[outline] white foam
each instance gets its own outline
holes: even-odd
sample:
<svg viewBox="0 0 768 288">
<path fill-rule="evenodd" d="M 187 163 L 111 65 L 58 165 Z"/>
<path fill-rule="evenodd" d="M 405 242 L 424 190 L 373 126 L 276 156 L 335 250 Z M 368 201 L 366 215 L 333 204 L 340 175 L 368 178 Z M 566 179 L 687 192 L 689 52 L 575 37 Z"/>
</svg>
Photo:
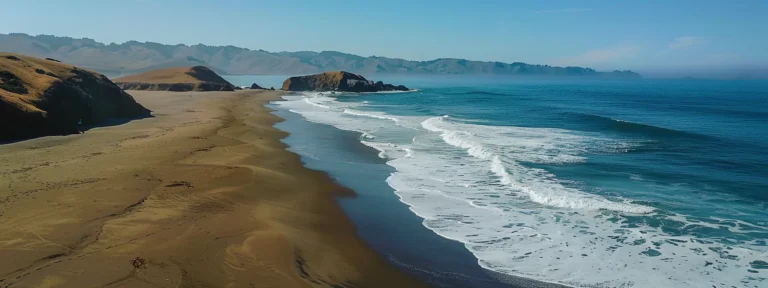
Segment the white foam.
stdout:
<svg viewBox="0 0 768 288">
<path fill-rule="evenodd" d="M 589 154 L 624 153 L 644 143 L 618 140 L 560 129 L 493 126 L 467 123 L 450 117 L 416 117 L 394 116 L 372 110 L 368 103 L 341 102 L 329 97 L 315 95 L 285 96 L 278 105 L 302 115 L 310 121 L 332 125 L 338 128 L 363 133 L 361 142 L 379 151 L 379 156 L 397 170 L 386 181 L 412 212 L 424 219 L 423 225 L 443 237 L 461 242 L 477 257 L 480 265 L 496 272 L 577 286 L 602 287 L 749 287 L 762 285 L 759 275 L 748 272 L 750 262 L 768 258 L 768 248 L 721 244 L 713 239 L 701 239 L 688 235 L 670 235 L 657 225 L 653 226 L 632 219 L 648 219 L 654 221 L 674 221 L 687 228 L 727 229 L 735 233 L 765 231 L 764 223 L 749 223 L 725 219 L 714 219 L 706 222 L 689 220 L 688 216 L 667 212 L 657 213 L 650 207 L 619 198 L 608 198 L 579 190 L 577 183 L 571 184 L 542 169 L 534 168 L 527 164 L 566 165 L 585 162 Z M 312 98 L 309 104 L 304 98 Z"/>
<path fill-rule="evenodd" d="M 304 98 L 303 100 L 304 102 L 313 106 L 325 109 L 331 109 L 331 107 L 317 103 L 317 101 L 312 99 L 313 98 Z"/>
<path fill-rule="evenodd" d="M 379 151 L 378 156 L 383 159 L 389 159 L 405 157 L 412 157 L 412 149 L 404 147 L 390 143 L 380 143 L 368 141 L 362 141 L 360 142 Z"/>
<path fill-rule="evenodd" d="M 396 117 L 389 116 L 383 113 L 365 112 L 355 110 L 351 109 L 344 109 L 343 112 L 344 113 L 357 116 L 367 117 L 386 120 L 390 120 L 396 123 L 400 122 L 399 121 Z"/>
<path fill-rule="evenodd" d="M 495 185 L 485 177 L 488 160 L 473 157 L 461 158 L 425 152 L 439 149 L 438 143 L 422 137 L 417 139 L 413 150 L 421 152 L 411 159 L 399 158 L 388 162 L 398 170 L 387 181 L 412 211 L 424 219 L 424 225 L 444 237 L 462 242 L 478 257 L 481 266 L 497 272 L 578 286 L 589 285 L 596 287 L 709 287 L 711 283 L 728 283 L 739 287 L 742 280 L 749 276 L 745 269 L 745 264 L 763 257 L 765 253 L 737 247 L 726 248 L 719 243 L 693 243 L 689 237 L 667 235 L 661 229 L 642 225 L 632 228 L 620 209 L 612 210 L 583 209 L 584 203 L 579 204 L 579 209 L 562 208 L 554 209 L 524 201 L 520 195 L 507 189 L 509 183 L 550 183 L 551 179 L 535 178 L 536 172 L 522 169 L 509 174 L 498 156 L 491 159 L 492 175 L 498 177 L 501 185 Z M 722 260 L 720 255 L 711 253 L 712 249 L 726 252 L 739 260 Z M 704 267 L 707 262 L 716 263 L 717 270 Z M 515 178 L 527 172 L 532 173 L 529 179 Z M 654 257 L 644 254 L 659 251 L 662 255 Z M 620 219 L 615 222 L 605 221 L 611 218 Z M 544 200 L 532 201 L 551 204 Z M 662 243 L 660 248 L 654 242 Z"/>
<path fill-rule="evenodd" d="M 502 183 L 517 191 L 525 193 L 535 202 L 546 205 L 563 208 L 600 210 L 605 209 L 633 213 L 651 213 L 653 208 L 640 205 L 629 204 L 610 201 L 597 196 L 579 192 L 577 190 L 565 187 L 553 181 L 542 179 L 548 181 L 534 181 L 537 179 L 526 179 L 532 174 L 538 177 L 552 178 L 543 170 L 523 167 L 515 162 L 515 154 L 506 152 L 505 156 L 513 158 L 505 161 L 496 154 L 482 144 L 480 138 L 467 131 L 481 131 L 481 127 L 465 127 L 461 130 L 454 130 L 443 127 L 452 125 L 443 121 L 447 116 L 430 118 L 421 123 L 429 131 L 438 132 L 446 143 L 466 150 L 468 154 L 481 159 L 490 160 L 489 169 L 499 177 Z M 559 154 L 554 157 L 550 157 L 550 162 L 565 162 L 557 159 L 580 159 L 580 157 Z M 518 176 L 515 180 L 507 171 L 505 164 L 514 168 Z M 542 146 L 537 143 L 533 145 L 530 146 Z M 524 157 L 530 157 L 530 155 L 520 155 Z M 533 181 L 521 181 L 523 180 L 535 180 Z M 473 124 L 462 124 L 468 126 Z M 542 162 L 540 158 L 538 162 Z"/>
<path fill-rule="evenodd" d="M 404 91 L 388 91 L 370 92 L 364 92 L 358 94 L 393 94 L 410 93 L 417 92 L 420 90 L 416 89 L 410 89 L 412 90 Z"/>
<path fill-rule="evenodd" d="M 386 151 L 387 151 L 383 146 L 376 143 L 366 141 L 362 141 L 360 142 L 379 151 L 378 156 L 379 158 L 386 159 L 387 157 Z"/>
<path fill-rule="evenodd" d="M 375 139 L 375 136 L 372 135 L 368 133 L 363 132 L 362 135 L 363 138 L 366 139 Z"/>
</svg>

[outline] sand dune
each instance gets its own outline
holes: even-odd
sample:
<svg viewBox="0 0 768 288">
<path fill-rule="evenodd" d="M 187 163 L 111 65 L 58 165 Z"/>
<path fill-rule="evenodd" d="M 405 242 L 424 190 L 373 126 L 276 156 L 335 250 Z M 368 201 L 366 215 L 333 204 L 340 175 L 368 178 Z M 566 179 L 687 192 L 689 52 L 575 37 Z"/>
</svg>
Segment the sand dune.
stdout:
<svg viewBox="0 0 768 288">
<path fill-rule="evenodd" d="M 0 146 L 0 259 L 0 287 L 411 287 L 423 285 L 391 267 L 354 235 L 354 229 L 332 196 L 351 195 L 351 191 L 336 185 L 323 173 L 303 168 L 297 155 L 287 152 L 279 139 L 287 135 L 271 126 L 280 119 L 270 114 L 263 104 L 278 97 L 278 92 L 246 91 L 232 93 L 212 92 L 136 92 L 130 93 L 157 116 L 118 126 L 93 129 L 82 135 L 47 137 Z"/>
</svg>

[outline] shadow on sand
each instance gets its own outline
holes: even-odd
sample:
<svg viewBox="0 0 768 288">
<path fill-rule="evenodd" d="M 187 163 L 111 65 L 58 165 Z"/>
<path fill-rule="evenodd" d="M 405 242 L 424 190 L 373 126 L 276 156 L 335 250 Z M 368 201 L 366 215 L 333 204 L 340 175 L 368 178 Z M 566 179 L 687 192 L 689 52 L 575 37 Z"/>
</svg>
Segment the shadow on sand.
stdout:
<svg viewBox="0 0 768 288">
<path fill-rule="evenodd" d="M 77 132 L 67 133 L 44 133 L 40 135 L 30 137 L 7 140 L 0 140 L 0 145 L 10 144 L 24 141 L 43 137 L 52 136 L 64 136 L 76 134 L 83 134 L 92 129 L 122 125 L 135 120 L 139 120 L 149 118 L 154 118 L 155 116 L 150 113 L 145 114 L 147 115 L 142 115 L 135 117 L 114 117 L 106 119 L 95 124 L 87 125 L 82 125 L 78 127 Z"/>
<path fill-rule="evenodd" d="M 135 120 L 139 120 L 149 118 L 154 118 L 155 116 L 149 113 L 148 114 L 135 117 L 117 117 L 109 118 L 104 120 L 99 123 L 91 125 L 83 125 L 79 127 L 80 133 L 84 133 L 91 129 L 98 128 L 115 126 L 122 125 Z"/>
</svg>

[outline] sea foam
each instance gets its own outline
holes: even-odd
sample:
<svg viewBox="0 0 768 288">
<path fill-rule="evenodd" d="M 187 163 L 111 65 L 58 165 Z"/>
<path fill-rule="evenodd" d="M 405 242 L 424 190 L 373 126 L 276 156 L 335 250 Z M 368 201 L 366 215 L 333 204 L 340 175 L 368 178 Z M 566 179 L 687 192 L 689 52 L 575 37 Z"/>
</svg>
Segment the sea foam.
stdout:
<svg viewBox="0 0 768 288">
<path fill-rule="evenodd" d="M 396 171 L 386 179 L 397 195 L 415 214 L 424 219 L 423 225 L 443 237 L 461 242 L 477 257 L 480 265 L 495 272 L 576 286 L 599 287 L 710 287 L 714 284 L 739 287 L 754 285 L 755 276 L 747 271 L 752 263 L 768 257 L 768 251 L 723 244 L 716 240 L 666 232 L 664 226 L 651 223 L 668 223 L 692 232 L 701 229 L 727 229 L 742 234 L 765 228 L 726 219 L 704 222 L 625 199 L 588 193 L 547 171 L 530 165 L 572 165 L 587 162 L 590 154 L 616 154 L 642 148 L 643 142 L 612 139 L 562 129 L 483 125 L 476 121 L 457 119 L 448 116 L 428 117 L 393 115 L 375 111 L 376 106 L 354 101 L 339 101 L 325 95 L 305 94 L 286 97 L 277 105 L 303 115 L 307 120 L 361 133 L 361 143 L 374 148 Z"/>
<path fill-rule="evenodd" d="M 442 140 L 451 145 L 465 149 L 469 155 L 482 159 L 490 160 L 488 164 L 490 170 L 497 175 L 502 183 L 517 191 L 526 193 L 533 201 L 541 204 L 563 208 L 600 210 L 605 209 L 633 213 L 651 213 L 654 209 L 650 207 L 609 201 L 600 197 L 579 192 L 574 189 L 568 188 L 551 181 L 515 181 L 524 180 L 531 175 L 539 176 L 547 173 L 542 170 L 524 167 L 518 164 L 512 159 L 502 160 L 501 156 L 496 154 L 481 144 L 480 138 L 467 131 L 481 131 L 483 127 L 471 124 L 458 124 L 464 127 L 454 127 L 461 130 L 455 130 L 449 129 L 452 125 L 444 120 L 447 116 L 430 118 L 421 123 L 426 130 L 441 133 Z M 554 159 L 581 159 L 578 157 L 557 155 Z M 516 179 L 508 173 L 508 166 L 514 168 L 515 174 L 519 175 Z M 541 139 L 550 139 L 559 137 L 550 135 L 542 135 Z M 528 145 L 535 146 L 542 146 L 537 143 L 533 144 L 529 141 Z M 536 183 L 533 185 L 527 185 L 522 183 Z M 550 130 L 543 133 L 555 133 Z M 549 162 L 563 162 L 553 160 Z M 507 129 L 516 129 L 511 126 Z"/>
</svg>

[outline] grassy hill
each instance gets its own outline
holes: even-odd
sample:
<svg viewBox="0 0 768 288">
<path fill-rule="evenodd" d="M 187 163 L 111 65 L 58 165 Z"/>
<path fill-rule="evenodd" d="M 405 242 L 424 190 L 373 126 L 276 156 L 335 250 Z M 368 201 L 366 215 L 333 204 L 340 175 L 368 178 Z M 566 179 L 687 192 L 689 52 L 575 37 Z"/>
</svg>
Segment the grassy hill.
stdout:
<svg viewBox="0 0 768 288">
<path fill-rule="evenodd" d="M 205 66 L 194 66 L 192 67 L 179 67 L 155 70 L 134 75 L 121 77 L 114 79 L 115 83 L 125 90 L 141 90 L 164 91 L 234 91 L 233 85 Z"/>
<path fill-rule="evenodd" d="M 132 97 L 123 91 L 105 76 L 97 73 L 82 69 L 51 59 L 44 59 L 9 53 L 0 53 L 0 141 L 49 135 L 57 135 L 78 133 L 81 125 L 94 125 L 112 117 L 137 117 L 149 115 L 149 111 L 134 101 Z"/>
</svg>

